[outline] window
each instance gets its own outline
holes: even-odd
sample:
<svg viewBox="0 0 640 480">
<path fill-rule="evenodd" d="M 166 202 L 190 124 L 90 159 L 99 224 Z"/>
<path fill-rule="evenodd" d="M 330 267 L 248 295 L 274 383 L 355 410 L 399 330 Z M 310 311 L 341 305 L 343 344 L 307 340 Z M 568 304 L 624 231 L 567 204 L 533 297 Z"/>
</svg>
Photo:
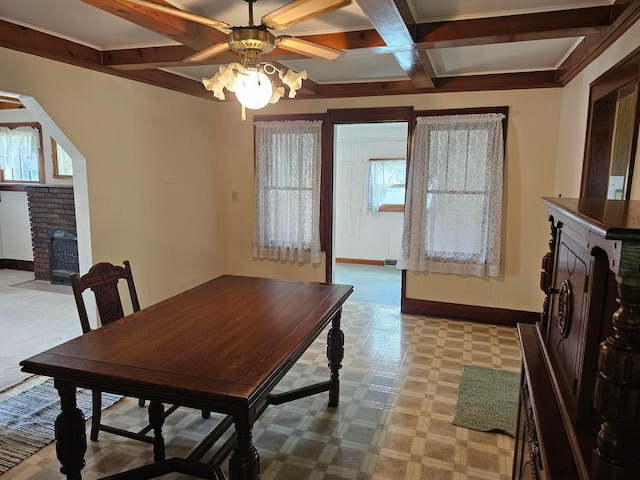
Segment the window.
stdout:
<svg viewBox="0 0 640 480">
<path fill-rule="evenodd" d="M 320 236 L 319 225 L 320 203 L 321 139 L 322 121 L 299 121 L 255 122 L 256 161 L 255 170 L 255 194 L 254 257 L 259 258 L 266 258 L 283 261 L 320 263 Z"/>
<path fill-rule="evenodd" d="M 369 161 L 369 174 L 368 195 L 367 212 L 372 213 L 380 211 L 395 211 L 402 212 L 404 209 L 405 195 L 406 171 L 406 160 L 403 158 L 371 158 Z"/>
<path fill-rule="evenodd" d="M 73 170 L 72 159 L 60 145 L 51 137 L 51 153 L 53 168 L 53 178 L 72 178 L 73 174 Z"/>
<path fill-rule="evenodd" d="M 0 126 L 0 168 L 3 172 L 3 181 L 43 183 L 43 159 L 41 145 L 41 136 L 39 124 L 6 124 Z"/>
<path fill-rule="evenodd" d="M 407 201 L 404 225 L 401 257 L 399 267 L 415 271 L 447 273 L 494 277 L 500 274 L 500 254 L 504 143 L 502 123 L 506 115 L 491 113 L 475 115 L 452 115 L 421 117 L 417 119 L 409 171 Z"/>
</svg>

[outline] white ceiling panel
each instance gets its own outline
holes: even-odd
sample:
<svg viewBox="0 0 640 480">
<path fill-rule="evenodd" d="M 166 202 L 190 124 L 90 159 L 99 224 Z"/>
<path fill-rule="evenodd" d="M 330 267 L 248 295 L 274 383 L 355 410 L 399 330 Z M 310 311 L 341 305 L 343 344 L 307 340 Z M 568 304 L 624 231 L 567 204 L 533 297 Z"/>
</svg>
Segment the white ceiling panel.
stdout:
<svg viewBox="0 0 640 480">
<path fill-rule="evenodd" d="M 409 4 L 417 22 L 430 22 L 446 20 L 456 20 L 520 14 L 601 6 L 614 4 L 613 0 L 471 0 L 442 0 L 438 1 L 416 0 L 409 0 Z"/>
<path fill-rule="evenodd" d="M 518 42 L 438 49 L 427 52 L 438 77 L 445 77 L 459 75 L 487 74 L 498 73 L 510 73 L 537 70 L 554 70 L 579 42 L 580 38 L 561 38 L 554 39 Z"/>
<path fill-rule="evenodd" d="M 0 0 L 0 19 L 22 24 L 38 30 L 101 50 L 163 45 L 176 45 L 177 43 L 165 37 L 145 29 L 125 20 L 77 0 Z"/>
<path fill-rule="evenodd" d="M 346 56 L 333 61 L 302 60 L 290 60 L 282 63 L 297 72 L 306 69 L 310 78 L 317 83 L 353 83 L 365 81 L 383 81 L 406 80 L 408 77 L 391 54 L 382 54 L 378 55 Z"/>
</svg>

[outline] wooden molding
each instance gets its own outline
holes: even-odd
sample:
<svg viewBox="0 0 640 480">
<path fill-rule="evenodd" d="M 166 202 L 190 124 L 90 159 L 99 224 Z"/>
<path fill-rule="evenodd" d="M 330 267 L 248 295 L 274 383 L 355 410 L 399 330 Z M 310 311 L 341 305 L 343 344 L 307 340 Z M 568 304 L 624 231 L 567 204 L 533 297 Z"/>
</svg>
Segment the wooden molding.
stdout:
<svg viewBox="0 0 640 480">
<path fill-rule="evenodd" d="M 519 323 L 533 324 L 540 319 L 540 313 L 489 307 L 450 303 L 416 299 L 406 298 L 403 293 L 401 300 L 401 313 L 407 313 L 435 317 L 489 324 L 493 324 L 514 327 Z"/>
<path fill-rule="evenodd" d="M 0 269 L 7 269 L 28 271 L 34 272 L 34 263 L 35 262 L 31 261 L 12 259 L 0 259 Z"/>
<path fill-rule="evenodd" d="M 384 260 L 376 260 L 360 259 L 344 258 L 340 258 L 336 257 L 335 261 L 337 263 L 356 264 L 369 265 L 384 266 L 385 264 Z"/>
</svg>

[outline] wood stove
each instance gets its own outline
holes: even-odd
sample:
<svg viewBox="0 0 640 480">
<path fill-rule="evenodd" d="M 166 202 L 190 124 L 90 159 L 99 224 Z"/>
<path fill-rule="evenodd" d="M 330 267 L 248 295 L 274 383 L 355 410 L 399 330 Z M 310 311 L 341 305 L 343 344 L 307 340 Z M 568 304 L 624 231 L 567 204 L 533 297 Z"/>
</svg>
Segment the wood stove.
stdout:
<svg viewBox="0 0 640 480">
<path fill-rule="evenodd" d="M 50 239 L 50 244 L 49 252 L 51 283 L 53 284 L 70 285 L 70 275 L 74 273 L 79 273 L 79 267 L 77 241 L 77 236 L 75 228 L 54 226 L 56 227 L 47 227 L 48 235 Z"/>
</svg>

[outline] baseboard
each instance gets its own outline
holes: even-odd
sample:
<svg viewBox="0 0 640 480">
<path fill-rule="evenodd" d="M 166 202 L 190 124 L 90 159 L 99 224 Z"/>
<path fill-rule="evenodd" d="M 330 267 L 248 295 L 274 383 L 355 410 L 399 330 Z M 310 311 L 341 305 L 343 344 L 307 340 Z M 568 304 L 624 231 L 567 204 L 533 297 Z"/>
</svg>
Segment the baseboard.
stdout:
<svg viewBox="0 0 640 480">
<path fill-rule="evenodd" d="M 401 309 L 402 313 L 406 313 L 450 319 L 470 321 L 479 323 L 500 325 L 514 327 L 519 323 L 533 324 L 540 319 L 540 313 L 480 306 L 469 305 L 423 300 L 406 298 L 402 298 L 401 303 Z"/>
<path fill-rule="evenodd" d="M 0 268 L 8 269 L 29 271 L 34 272 L 34 262 L 30 261 L 10 259 L 0 259 Z"/>
<path fill-rule="evenodd" d="M 385 266 L 385 260 L 374 260 L 362 259 L 340 258 L 335 258 L 336 263 L 362 264 L 366 265 L 370 265 Z"/>
</svg>

